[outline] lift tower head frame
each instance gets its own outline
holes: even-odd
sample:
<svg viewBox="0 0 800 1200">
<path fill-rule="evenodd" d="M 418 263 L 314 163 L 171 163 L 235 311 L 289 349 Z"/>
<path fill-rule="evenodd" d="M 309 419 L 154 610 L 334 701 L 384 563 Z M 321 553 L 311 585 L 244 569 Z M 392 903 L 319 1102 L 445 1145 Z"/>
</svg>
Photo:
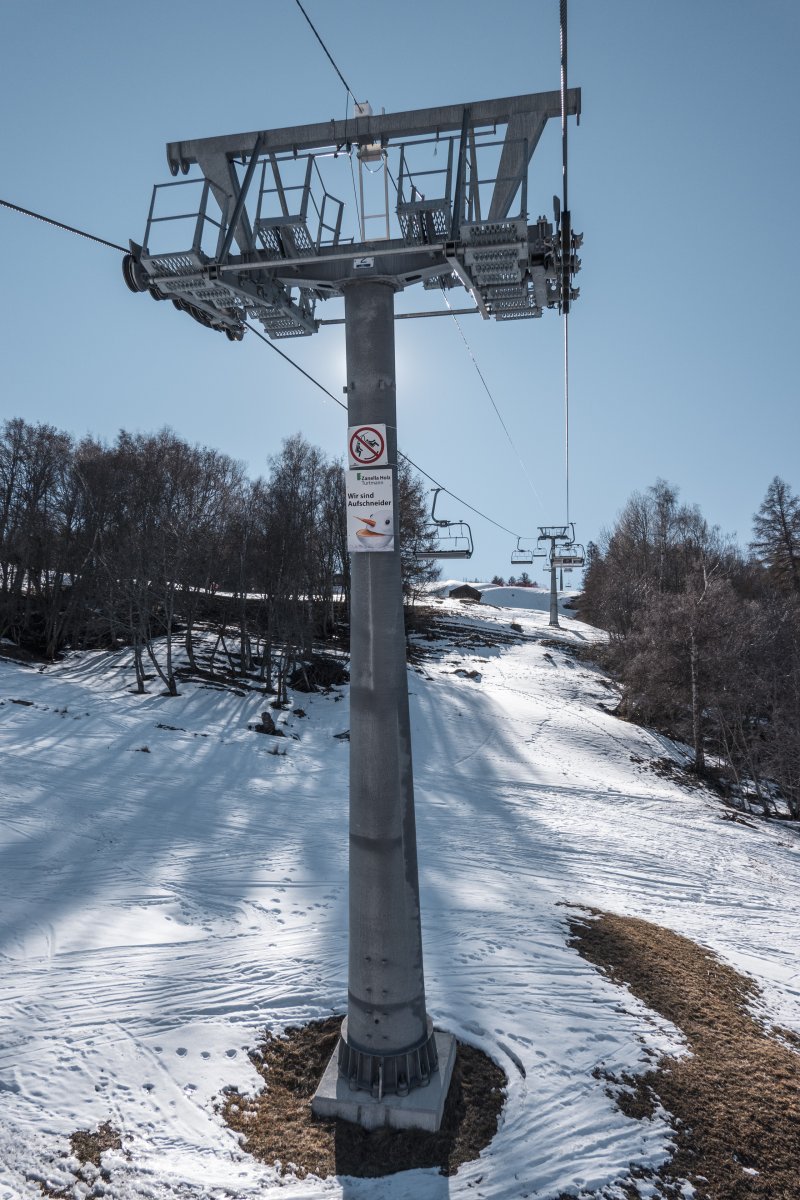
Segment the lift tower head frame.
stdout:
<svg viewBox="0 0 800 1200">
<path fill-rule="evenodd" d="M 545 308 L 561 309 L 578 295 L 571 282 L 581 263 L 574 252 L 581 235 L 573 234 L 569 247 L 546 217 L 527 224 L 528 167 L 548 120 L 561 117 L 561 94 L 553 91 L 390 114 L 365 114 L 346 120 L 169 143 L 166 157 L 173 177 L 199 168 L 194 178 L 155 186 L 142 244 L 132 242 L 122 270 L 129 288 L 172 302 L 202 323 L 240 341 L 248 319 L 258 321 L 272 339 L 312 335 L 321 327 L 315 311 L 319 301 L 340 296 L 355 279 L 382 279 L 399 291 L 418 282 L 428 289 L 463 285 L 472 295 L 477 313 L 501 321 L 540 317 Z M 344 204 L 329 192 L 330 159 L 374 154 L 397 155 L 396 237 L 363 240 L 344 241 L 342 229 Z M 428 151 L 447 165 L 415 174 L 413 156 Z M 566 113 L 580 116 L 580 89 L 566 91 Z M 151 245 L 171 236 L 178 242 L 164 250 Z"/>
<path fill-rule="evenodd" d="M 365 104 L 348 120 L 169 143 L 166 156 L 172 175 L 198 175 L 155 187 L 142 244 L 131 242 L 122 270 L 129 289 L 172 302 L 202 324 L 240 341 L 249 321 L 259 322 L 272 339 L 307 336 L 320 330 L 315 306 L 330 297 L 344 297 L 349 426 L 385 427 L 382 523 L 392 532 L 351 539 L 350 910 L 348 1008 L 339 1045 L 314 1099 L 315 1112 L 362 1123 L 439 1128 L 454 1054 L 452 1036 L 434 1033 L 425 998 L 399 542 L 394 324 L 394 294 L 420 282 L 427 290 L 463 286 L 473 295 L 475 313 L 501 321 L 540 317 L 545 308 L 560 309 L 578 294 L 571 281 L 580 261 L 544 216 L 528 224 L 527 195 L 530 162 L 548 120 L 563 116 L 562 95 L 552 91 L 392 114 L 371 114 Z M 329 179 L 337 158 L 350 165 L 352 153 L 366 160 L 399 154 L 395 236 L 365 240 L 363 218 L 353 241 L 343 238 L 343 203 L 334 196 Z M 421 174 L 411 163 L 420 147 L 438 164 Z M 566 114 L 580 115 L 580 90 L 567 91 Z M 377 479 L 379 470 L 348 473 Z M 182 200 L 191 186 L 195 201 Z"/>
</svg>

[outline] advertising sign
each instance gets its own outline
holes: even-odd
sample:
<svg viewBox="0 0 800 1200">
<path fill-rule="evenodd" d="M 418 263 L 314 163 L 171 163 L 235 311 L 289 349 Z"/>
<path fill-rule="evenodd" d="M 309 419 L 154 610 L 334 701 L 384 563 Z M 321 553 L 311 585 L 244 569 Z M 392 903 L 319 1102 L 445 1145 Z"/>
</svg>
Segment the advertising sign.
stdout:
<svg viewBox="0 0 800 1200">
<path fill-rule="evenodd" d="M 349 470 L 345 471 L 348 550 L 352 553 L 390 551 L 395 550 L 393 498 L 393 468 L 366 470 Z"/>
</svg>

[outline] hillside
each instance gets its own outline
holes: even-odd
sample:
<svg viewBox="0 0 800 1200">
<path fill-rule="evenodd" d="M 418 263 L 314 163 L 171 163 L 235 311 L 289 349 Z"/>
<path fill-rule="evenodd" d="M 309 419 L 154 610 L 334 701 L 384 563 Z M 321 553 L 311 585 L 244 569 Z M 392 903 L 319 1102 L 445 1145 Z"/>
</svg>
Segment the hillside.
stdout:
<svg viewBox="0 0 800 1200">
<path fill-rule="evenodd" d="M 73 1195 L 149 1200 L 266 1197 L 442 1200 L 446 1197 L 546 1198 L 595 1190 L 619 1197 L 630 1166 L 656 1167 L 668 1157 L 672 1138 L 669 1115 L 659 1108 L 646 1118 L 622 1112 L 607 1081 L 644 1073 L 662 1053 L 686 1054 L 684 1034 L 582 958 L 570 941 L 570 920 L 589 907 L 658 924 L 691 938 L 758 982 L 763 999 L 753 1001 L 766 1022 L 800 1033 L 800 837 L 788 823 L 734 821 L 714 796 L 685 783 L 680 747 L 614 717 L 615 692 L 601 672 L 575 655 L 603 635 L 566 617 L 554 632 L 541 608 L 471 607 L 440 600 L 441 638 L 421 641 L 409 672 L 428 1005 L 437 1022 L 496 1058 L 510 1081 L 499 1133 L 483 1156 L 449 1179 L 427 1170 L 376 1181 L 289 1179 L 245 1156 L 216 1109 L 224 1087 L 254 1090 L 261 1083 L 247 1056 L 261 1033 L 345 1010 L 347 776 L 348 689 L 295 697 L 278 740 L 248 730 L 266 706 L 264 695 L 187 683 L 178 698 L 132 694 L 121 654 L 78 654 L 44 670 L 0 659 L 0 886 L 2 990 L 0 1013 L 0 1200 L 40 1197 L 39 1181 Z M 105 1155 L 110 1179 L 89 1170 L 86 1184 L 76 1184 L 69 1134 L 107 1122 L 121 1132 L 122 1149 Z M 639 1195 L 657 1194 L 641 1179 Z"/>
</svg>

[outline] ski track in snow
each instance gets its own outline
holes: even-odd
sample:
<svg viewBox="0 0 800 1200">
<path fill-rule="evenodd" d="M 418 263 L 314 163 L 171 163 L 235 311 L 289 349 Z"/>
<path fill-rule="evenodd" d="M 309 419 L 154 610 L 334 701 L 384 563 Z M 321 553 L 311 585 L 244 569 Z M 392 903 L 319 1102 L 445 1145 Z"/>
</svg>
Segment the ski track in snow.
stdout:
<svg viewBox="0 0 800 1200">
<path fill-rule="evenodd" d="M 448 619 L 480 630 L 522 625 L 524 639 L 514 646 L 455 646 L 409 673 L 428 1006 L 437 1023 L 489 1052 L 508 1072 L 508 1098 L 497 1137 L 479 1160 L 448 1179 L 426 1170 L 379 1180 L 293 1180 L 247 1158 L 215 1109 L 223 1086 L 255 1089 L 261 1082 L 246 1056 L 260 1032 L 343 1011 L 346 999 L 347 833 L 347 744 L 333 737 L 349 727 L 347 692 L 300 697 L 309 719 L 280 716 L 301 740 L 256 737 L 247 730 L 265 699 L 190 685 L 179 698 L 132 695 L 121 655 L 88 653 L 42 671 L 0 661 L 0 1200 L 38 1198 L 37 1177 L 61 1186 L 74 1182 L 67 1157 L 69 1132 L 108 1120 L 122 1131 L 125 1153 L 110 1152 L 111 1182 L 92 1177 L 73 1194 L 123 1200 L 346 1197 L 355 1200 L 444 1200 L 449 1197 L 539 1198 L 613 1185 L 630 1163 L 659 1164 L 671 1141 L 667 1116 L 639 1122 L 622 1116 L 592 1071 L 643 1071 L 661 1051 L 685 1052 L 679 1031 L 598 974 L 566 944 L 569 905 L 596 906 L 662 923 L 708 946 L 759 981 L 770 1020 L 800 1031 L 800 838 L 774 822 L 749 829 L 722 819 L 718 802 L 646 770 L 647 761 L 684 750 L 611 716 L 601 674 L 541 640 L 577 645 L 603 635 L 566 618 L 561 632 L 548 629 L 543 596 L 493 597 L 529 608 L 464 609 L 452 601 L 440 606 Z M 480 671 L 479 682 L 454 674 L 459 669 Z"/>
</svg>

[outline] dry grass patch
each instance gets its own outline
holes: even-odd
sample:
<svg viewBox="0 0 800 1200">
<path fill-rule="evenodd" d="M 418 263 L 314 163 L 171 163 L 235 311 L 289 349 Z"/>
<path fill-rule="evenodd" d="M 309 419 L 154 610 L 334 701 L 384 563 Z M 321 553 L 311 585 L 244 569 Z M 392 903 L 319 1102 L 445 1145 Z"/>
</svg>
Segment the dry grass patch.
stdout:
<svg viewBox="0 0 800 1200">
<path fill-rule="evenodd" d="M 82 1168 L 88 1164 L 98 1170 L 102 1179 L 106 1181 L 110 1180 L 110 1174 L 102 1168 L 101 1159 L 103 1152 L 110 1149 L 122 1149 L 120 1132 L 107 1121 L 101 1124 L 94 1130 L 78 1130 L 70 1135 L 70 1147 L 71 1155 L 78 1159 Z M 73 1200 L 77 1194 L 74 1183 L 62 1188 L 57 1188 L 47 1182 L 37 1181 L 40 1191 L 51 1200 Z M 81 1182 L 83 1172 L 78 1172 L 75 1177 L 77 1182 Z"/>
<path fill-rule="evenodd" d="M 109 1122 L 104 1122 L 95 1131 L 79 1130 L 72 1134 L 70 1140 L 72 1153 L 78 1158 L 81 1163 L 90 1163 L 99 1168 L 101 1164 L 101 1156 L 104 1151 L 111 1149 L 122 1149 L 122 1144 L 119 1131 L 113 1128 Z"/>
<path fill-rule="evenodd" d="M 382 1129 L 369 1132 L 342 1120 L 321 1120 L 312 1116 L 310 1101 L 335 1047 L 342 1017 L 336 1017 L 287 1030 L 281 1037 L 267 1036 L 250 1058 L 266 1083 L 264 1089 L 251 1098 L 232 1091 L 226 1094 L 222 1110 L 226 1123 L 242 1135 L 243 1148 L 261 1161 L 279 1165 L 284 1174 L 328 1176 L 341 1175 L 375 1178 L 410 1169 L 438 1167 L 444 1175 L 454 1174 L 462 1164 L 475 1159 L 495 1135 L 507 1080 L 501 1068 L 479 1050 L 460 1042 L 441 1129 L 436 1133 Z"/>
<path fill-rule="evenodd" d="M 593 919 L 574 918 L 571 922 L 572 943 L 582 955 L 683 1031 L 692 1055 L 681 1059 L 663 1058 L 655 1069 L 642 1076 L 610 1082 L 627 1084 L 629 1091 L 614 1096 L 630 1117 L 647 1117 L 658 1100 L 674 1118 L 676 1148 L 670 1161 L 655 1175 L 666 1196 L 680 1195 L 680 1181 L 689 1179 L 699 1200 L 794 1200 L 800 1199 L 800 1057 L 797 1036 L 778 1030 L 767 1031 L 751 1014 L 749 1006 L 760 996 L 756 984 L 717 959 L 715 955 L 690 940 L 643 920 L 593 912 Z"/>
</svg>

